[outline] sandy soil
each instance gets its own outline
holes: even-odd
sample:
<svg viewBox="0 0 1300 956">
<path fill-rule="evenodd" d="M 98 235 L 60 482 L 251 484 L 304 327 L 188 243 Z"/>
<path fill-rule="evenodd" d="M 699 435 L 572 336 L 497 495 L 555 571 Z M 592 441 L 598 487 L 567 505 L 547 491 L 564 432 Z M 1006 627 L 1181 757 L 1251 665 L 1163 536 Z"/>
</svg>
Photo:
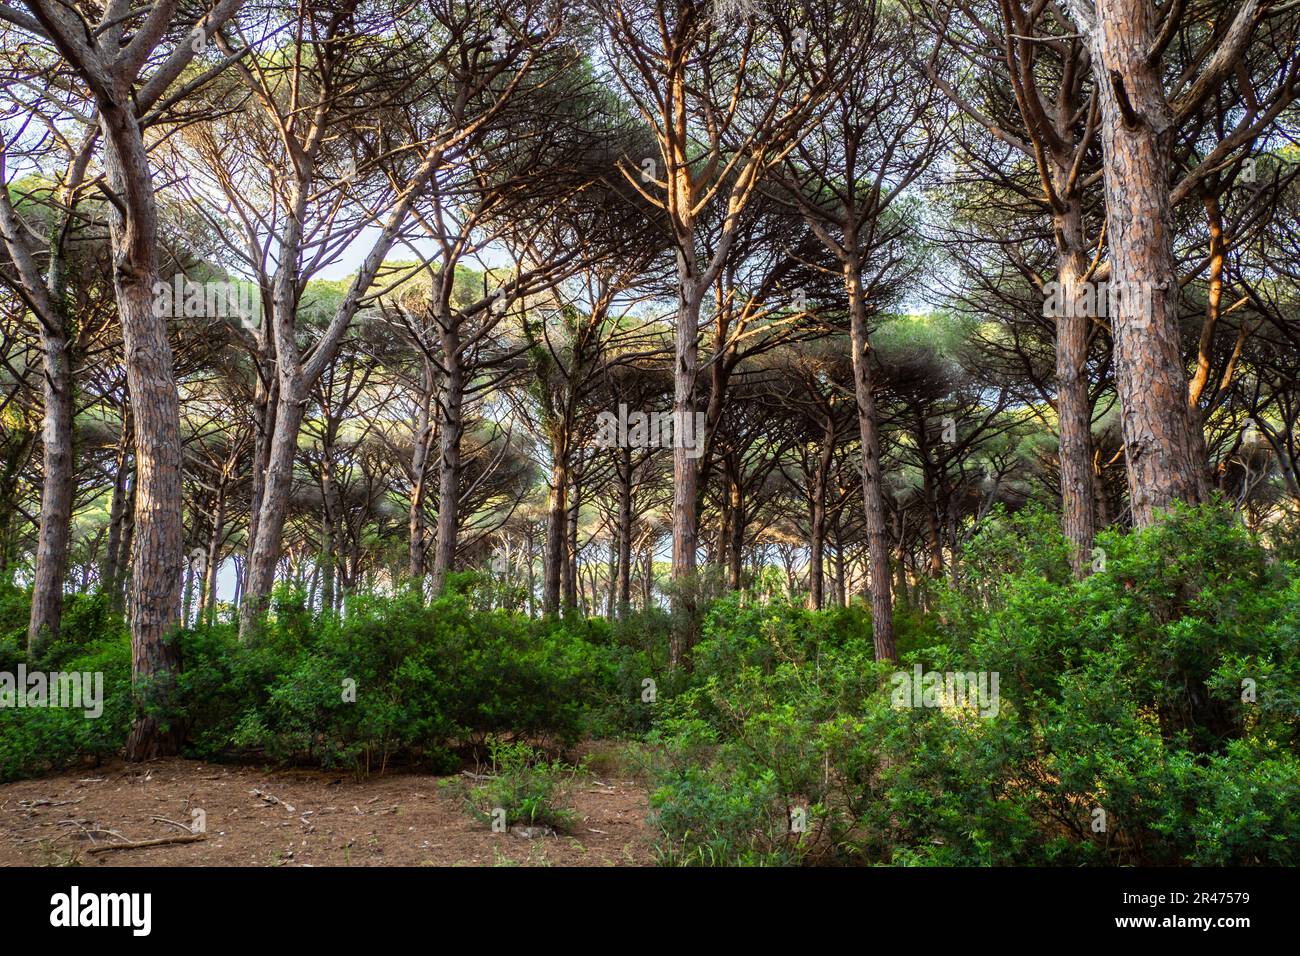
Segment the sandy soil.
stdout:
<svg viewBox="0 0 1300 956">
<path fill-rule="evenodd" d="M 451 778 L 393 773 L 358 781 L 345 774 L 308 770 L 282 770 L 172 759 L 142 764 L 116 764 L 0 786 L 0 866 L 47 865 L 118 866 L 215 866 L 550 865 L 573 866 L 646 865 L 653 863 L 646 834 L 646 794 L 635 780 L 587 777 L 572 798 L 578 819 L 569 833 L 526 838 L 517 831 L 497 834 L 467 815 Z M 186 836 L 197 809 L 206 816 L 206 840 L 92 854 L 89 848 L 106 844 Z"/>
</svg>

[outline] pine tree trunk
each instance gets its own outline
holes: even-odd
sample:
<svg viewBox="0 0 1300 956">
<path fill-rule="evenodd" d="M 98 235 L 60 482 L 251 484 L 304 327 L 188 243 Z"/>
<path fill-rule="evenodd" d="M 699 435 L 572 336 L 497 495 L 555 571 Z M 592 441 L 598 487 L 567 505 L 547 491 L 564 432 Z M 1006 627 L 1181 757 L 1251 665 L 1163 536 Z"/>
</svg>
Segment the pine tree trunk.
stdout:
<svg viewBox="0 0 1300 956">
<path fill-rule="evenodd" d="M 670 668 L 683 664 L 694 638 L 696 608 L 697 494 L 698 462 L 680 440 L 675 440 L 673 451 L 672 559 L 673 609 L 677 617 L 670 643 Z M 701 296 L 691 280 L 683 280 L 675 334 L 673 427 L 678 435 L 688 421 L 693 424 L 695 408 L 694 391 L 698 368 L 698 327 Z"/>
<path fill-rule="evenodd" d="M 417 580 L 423 577 L 425 572 L 426 539 L 427 531 L 424 510 L 428 459 L 433 435 L 433 418 L 430 407 L 434 388 L 432 365 L 426 358 L 423 364 L 422 384 L 424 392 L 415 429 L 411 464 L 412 488 L 408 517 L 408 575 Z"/>
<path fill-rule="evenodd" d="M 1174 231 L 1169 184 L 1174 116 L 1164 93 L 1159 58 L 1146 62 L 1155 34 L 1155 7 L 1140 0 L 1097 0 L 1097 25 L 1093 32 L 1094 68 L 1100 80 L 1105 188 L 1112 285 L 1116 287 L 1110 312 L 1115 352 L 1115 369 L 1132 512 L 1136 526 L 1147 526 L 1175 502 L 1201 503 L 1209 497 L 1206 469 L 1187 404 L 1187 381 L 1181 353 L 1178 314 L 1179 287 L 1173 263 L 1172 240 Z"/>
<path fill-rule="evenodd" d="M 276 568 L 282 556 L 282 538 L 292 484 L 298 436 L 304 412 L 305 399 L 300 397 L 297 390 L 282 382 L 275 412 L 275 423 L 268 454 L 268 465 L 263 481 L 261 506 L 258 513 L 257 536 L 249 552 L 246 580 L 240 612 L 240 636 L 248 639 L 260 625 L 261 616 L 265 613 L 273 587 Z"/>
<path fill-rule="evenodd" d="M 727 558 L 729 587 L 735 591 L 741 590 L 743 581 L 743 550 L 746 524 L 745 517 L 743 488 L 739 479 L 734 474 L 730 477 L 728 493 L 732 515 L 730 529 L 730 537 L 727 543 Z"/>
<path fill-rule="evenodd" d="M 567 563 L 564 555 L 567 519 L 568 470 L 562 444 L 558 442 L 552 450 L 553 459 L 550 494 L 549 492 L 543 575 L 543 613 L 549 615 L 559 613 L 563 570 Z"/>
<path fill-rule="evenodd" d="M 859 269 L 851 262 L 846 269 L 846 281 L 850 305 L 850 332 L 855 391 L 863 465 L 862 471 L 871 598 L 874 652 L 877 660 L 895 660 L 897 655 L 894 634 L 889 555 L 889 545 L 880 462 L 880 427 L 874 392 L 874 371 L 871 360 L 866 308 Z"/>
<path fill-rule="evenodd" d="M 50 640 L 58 636 L 62 614 L 74 491 L 73 432 L 73 384 L 69 341 L 64 327 L 50 328 L 42 323 L 42 348 L 44 355 L 43 395 L 44 399 L 43 446 L 43 477 L 40 519 L 28 632 L 28 653 L 34 657 L 41 653 Z M 58 318 L 62 319 L 61 303 L 56 303 Z"/>
<path fill-rule="evenodd" d="M 176 753 L 180 736 L 177 726 L 167 727 L 159 715 L 168 711 L 179 659 L 169 640 L 179 624 L 181 572 L 183 567 L 181 453 L 179 405 L 165 318 L 154 313 L 153 288 L 157 281 L 157 214 L 150 168 L 138 122 L 125 91 L 113 90 L 117 97 L 98 96 L 108 183 L 123 203 L 110 209 L 109 224 L 114 263 L 113 276 L 134 426 L 136 472 L 130 611 L 133 686 L 137 695 L 137 715 L 126 745 L 127 760 L 142 760 Z"/>
<path fill-rule="evenodd" d="M 626 617 L 630 600 L 630 590 L 632 546 L 632 473 L 631 450 L 625 447 L 621 449 L 617 476 L 618 480 L 617 569 L 616 610 L 619 618 Z"/>
<path fill-rule="evenodd" d="M 1081 301 L 1082 284 L 1088 271 L 1088 261 L 1083 249 L 1083 234 L 1077 202 L 1070 200 L 1067 211 L 1057 217 L 1058 235 L 1065 246 L 1058 254 L 1059 301 L 1064 305 L 1056 319 L 1056 364 L 1059 459 L 1064 533 L 1071 547 L 1071 564 L 1076 577 L 1085 577 L 1090 569 L 1095 526 L 1095 507 L 1092 483 L 1091 440 L 1091 407 L 1086 366 L 1088 334 L 1091 318 Z"/>
<path fill-rule="evenodd" d="M 442 347 L 445 378 L 438 408 L 438 425 L 440 450 L 439 469 L 438 511 L 433 564 L 431 576 L 433 594 L 441 594 L 448 574 L 453 569 L 457 543 L 461 465 L 461 443 L 463 432 L 463 370 L 460 358 L 460 340 L 455 327 L 448 321 L 443 327 Z"/>
</svg>

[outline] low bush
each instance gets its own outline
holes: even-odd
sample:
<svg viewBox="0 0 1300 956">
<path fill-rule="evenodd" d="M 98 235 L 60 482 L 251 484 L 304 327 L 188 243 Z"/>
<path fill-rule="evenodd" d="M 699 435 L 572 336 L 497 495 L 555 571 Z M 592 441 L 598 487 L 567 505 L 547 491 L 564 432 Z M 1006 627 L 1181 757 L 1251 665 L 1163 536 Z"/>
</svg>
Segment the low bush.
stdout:
<svg viewBox="0 0 1300 956">
<path fill-rule="evenodd" d="M 1099 571 L 1081 582 L 1070 578 L 1063 539 L 1033 514 L 996 518 L 963 556 L 961 582 L 942 597 L 939 628 L 921 627 L 899 670 L 998 673 L 998 706 L 983 716 L 969 708 L 894 706 L 889 670 L 873 663 L 866 631 L 814 625 L 797 607 L 735 608 L 719 605 L 697 657 L 704 683 L 663 708 L 652 774 L 661 859 L 675 863 L 857 862 L 918 865 L 1169 864 L 1289 864 L 1300 860 L 1300 826 L 1294 797 L 1300 790 L 1300 686 L 1296 650 L 1300 620 L 1300 571 L 1266 551 L 1224 509 L 1182 509 L 1142 533 L 1100 535 Z M 797 808 L 801 831 L 789 824 Z"/>
<path fill-rule="evenodd" d="M 556 760 L 548 760 L 542 752 L 522 742 L 509 742 L 493 738 L 488 741 L 490 764 L 485 782 L 470 789 L 465 799 L 467 811 L 476 819 L 488 825 L 549 827 L 561 831 L 571 828 L 577 815 L 570 805 L 573 791 L 582 773 L 581 769 Z"/>
</svg>

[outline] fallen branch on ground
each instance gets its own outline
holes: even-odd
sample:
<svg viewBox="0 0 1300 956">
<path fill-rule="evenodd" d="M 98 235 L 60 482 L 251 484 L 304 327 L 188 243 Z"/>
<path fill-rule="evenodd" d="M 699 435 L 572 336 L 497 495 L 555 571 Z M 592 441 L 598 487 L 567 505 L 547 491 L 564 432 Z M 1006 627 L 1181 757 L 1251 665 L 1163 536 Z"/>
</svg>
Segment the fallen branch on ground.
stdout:
<svg viewBox="0 0 1300 956">
<path fill-rule="evenodd" d="M 145 848 L 175 844 L 192 843 L 207 840 L 206 834 L 191 834 L 189 835 L 160 838 L 136 842 L 109 844 L 104 844 L 86 848 L 85 852 L 92 854 L 117 850 L 123 850 Z"/>
</svg>

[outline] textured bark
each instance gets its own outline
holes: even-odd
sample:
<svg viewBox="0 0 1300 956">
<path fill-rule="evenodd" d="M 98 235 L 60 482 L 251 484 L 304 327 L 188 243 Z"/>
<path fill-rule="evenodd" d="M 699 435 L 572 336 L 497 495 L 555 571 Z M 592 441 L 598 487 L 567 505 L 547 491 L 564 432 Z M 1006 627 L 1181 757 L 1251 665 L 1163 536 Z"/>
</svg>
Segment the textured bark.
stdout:
<svg viewBox="0 0 1300 956">
<path fill-rule="evenodd" d="M 670 643 L 670 666 L 675 667 L 683 663 L 694 637 L 696 556 L 698 542 L 696 501 L 698 472 L 697 463 L 681 441 L 674 441 L 673 455 L 672 554 L 671 574 L 674 588 L 673 599 L 678 618 Z M 701 291 L 692 280 L 683 279 L 675 335 L 674 364 L 674 428 L 680 428 L 682 422 L 693 421 L 695 410 L 694 392 L 698 368 L 698 327 Z"/>
<path fill-rule="evenodd" d="M 894 632 L 889 556 L 890 550 L 880 463 L 880 426 L 874 391 L 874 371 L 871 360 L 865 300 L 859 270 L 851 261 L 845 270 L 850 309 L 852 361 L 862 458 L 862 470 L 871 600 L 874 651 L 877 660 L 895 660 L 897 655 Z"/>
<path fill-rule="evenodd" d="M 28 632 L 28 652 L 34 656 L 40 654 L 51 639 L 58 636 L 62 613 L 74 490 L 73 435 L 73 383 L 69 340 L 63 323 L 62 310 L 56 306 L 54 324 L 42 323 L 42 350 L 44 358 L 43 392 L 44 412 L 42 437 L 43 449 L 43 474 L 40 521 Z"/>
<path fill-rule="evenodd" d="M 631 562 L 632 554 L 632 471 L 631 450 L 625 447 L 620 450 L 617 472 L 618 492 L 616 610 L 618 618 L 626 617 L 630 601 Z"/>
<path fill-rule="evenodd" d="M 1090 264 L 1084 254 L 1083 235 L 1077 204 L 1071 200 L 1065 212 L 1057 216 L 1058 254 L 1058 279 L 1061 300 L 1067 306 L 1056 319 L 1056 364 L 1059 459 L 1064 533 L 1071 546 L 1071 564 L 1076 577 L 1086 577 L 1091 567 L 1091 555 L 1096 525 L 1091 455 L 1091 407 L 1086 368 L 1090 317 L 1078 302 Z"/>
<path fill-rule="evenodd" d="M 1187 381 L 1181 355 L 1177 300 L 1179 289 L 1172 254 L 1173 229 L 1169 179 L 1174 116 L 1163 90 L 1159 59 L 1147 62 L 1155 35 L 1155 8 L 1141 0 L 1098 0 L 1092 42 L 1101 88 L 1103 147 L 1111 280 L 1123 293 L 1110 316 L 1115 348 L 1115 367 L 1132 513 L 1136 526 L 1147 526 L 1175 502 L 1200 503 L 1208 497 L 1206 469 L 1187 404 Z"/>
<path fill-rule="evenodd" d="M 182 566 L 181 465 L 179 406 L 165 321 L 153 313 L 153 289 L 157 280 L 156 243 L 157 217 L 148 164 L 135 117 L 129 105 L 101 104 L 109 184 L 117 194 L 130 196 L 130 215 L 110 214 L 114 253 L 114 279 L 132 409 L 136 470 L 131 592 L 132 672 L 137 694 L 150 708 L 138 715 L 125 747 L 128 760 L 141 760 L 175 753 L 179 744 L 178 728 L 168 726 L 154 713 L 167 711 L 179 659 L 169 640 L 177 627 L 180 610 L 180 574 Z"/>
<path fill-rule="evenodd" d="M 442 591 L 448 573 L 453 569 L 457 542 L 461 465 L 461 441 L 463 433 L 463 412 L 464 386 L 459 334 L 453 323 L 445 321 L 442 327 L 442 360 L 444 367 L 444 383 L 438 406 L 438 424 L 440 451 L 437 525 L 431 578 L 433 591 L 436 595 Z"/>
<path fill-rule="evenodd" d="M 543 600 L 543 613 L 549 615 L 558 613 L 560 606 L 562 573 L 567 563 L 565 556 L 565 543 L 567 519 L 567 494 L 569 481 L 566 457 L 561 446 L 559 450 L 553 448 L 553 461 L 548 506 L 544 561 Z"/>
<path fill-rule="evenodd" d="M 297 448 L 297 439 L 304 412 L 305 397 L 296 385 L 288 385 L 282 380 L 275 416 L 276 423 L 269 449 L 268 464 L 263 480 L 262 499 L 258 514 L 258 533 L 249 553 L 245 588 L 240 612 L 241 634 L 246 637 L 252 634 L 261 615 L 265 613 L 274 582 L 275 571 L 281 557 L 281 542 L 293 477 L 293 469 Z M 282 375 L 300 382 L 289 365 L 281 365 Z"/>
<path fill-rule="evenodd" d="M 822 610 L 825 605 L 824 585 L 825 577 L 825 537 L 827 521 L 826 498 L 828 476 L 834 445 L 834 429 L 828 410 L 828 420 L 819 451 L 817 464 L 812 479 L 810 510 L 809 603 L 811 609 Z"/>
<path fill-rule="evenodd" d="M 432 363 L 426 357 L 423 363 L 422 382 L 423 396 L 413 438 L 413 446 L 410 470 L 412 489 L 408 515 L 408 575 L 417 580 L 423 577 L 425 572 L 427 541 L 427 530 L 424 512 L 429 453 L 435 430 L 431 410 L 434 388 Z"/>
</svg>

